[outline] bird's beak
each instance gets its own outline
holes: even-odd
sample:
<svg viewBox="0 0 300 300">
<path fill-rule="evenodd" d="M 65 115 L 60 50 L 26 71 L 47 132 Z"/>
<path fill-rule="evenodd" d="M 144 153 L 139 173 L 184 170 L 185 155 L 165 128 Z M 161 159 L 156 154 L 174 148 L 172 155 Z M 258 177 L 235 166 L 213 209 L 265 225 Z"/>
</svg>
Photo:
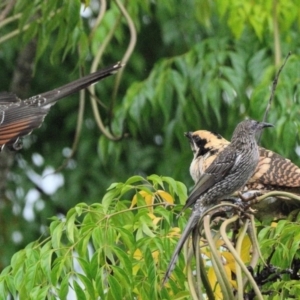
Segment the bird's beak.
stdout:
<svg viewBox="0 0 300 300">
<path fill-rule="evenodd" d="M 261 124 L 261 128 L 272 127 L 274 127 L 274 125 L 269 123 L 263 122 L 259 123 Z"/>
<path fill-rule="evenodd" d="M 193 132 L 185 132 L 184 134 L 191 142 L 192 140 L 192 136 Z"/>
</svg>

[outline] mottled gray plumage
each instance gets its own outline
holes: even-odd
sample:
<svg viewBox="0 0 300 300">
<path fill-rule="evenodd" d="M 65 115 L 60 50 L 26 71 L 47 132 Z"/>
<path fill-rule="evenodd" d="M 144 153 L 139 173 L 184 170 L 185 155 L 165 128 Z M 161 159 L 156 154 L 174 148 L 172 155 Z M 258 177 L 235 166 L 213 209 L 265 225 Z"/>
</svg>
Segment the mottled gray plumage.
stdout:
<svg viewBox="0 0 300 300">
<path fill-rule="evenodd" d="M 255 170 L 258 163 L 259 157 L 258 146 L 254 135 L 262 129 L 273 125 L 253 120 L 247 120 L 238 124 L 233 134 L 230 145 L 226 147 L 200 177 L 199 180 L 193 189 L 187 200 L 183 210 L 189 207 L 193 207 L 191 215 L 174 251 L 163 280 L 163 284 L 167 281 L 174 268 L 180 252 L 185 242 L 194 228 L 195 228 L 200 218 L 207 209 L 218 203 L 218 201 L 230 195 L 244 186 Z"/>
<path fill-rule="evenodd" d="M 119 69 L 124 65 L 118 63 L 85 76 L 81 78 L 56 89 L 34 96 L 24 100 L 19 99 L 15 94 L 4 92 L 0 93 L 0 150 L 2 150 L 5 145 L 9 145 L 13 149 L 18 150 L 18 141 L 19 137 L 30 134 L 32 130 L 39 127 L 48 113 L 52 105 L 53 105 L 59 100 L 67 96 L 79 91 L 100 80 L 115 73 Z"/>
</svg>

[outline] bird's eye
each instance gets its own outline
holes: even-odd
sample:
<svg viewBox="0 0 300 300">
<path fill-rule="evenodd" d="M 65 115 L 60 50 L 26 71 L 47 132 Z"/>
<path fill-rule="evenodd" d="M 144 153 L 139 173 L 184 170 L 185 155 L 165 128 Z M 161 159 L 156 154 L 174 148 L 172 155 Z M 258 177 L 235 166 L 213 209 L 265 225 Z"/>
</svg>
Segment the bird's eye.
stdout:
<svg viewBox="0 0 300 300">
<path fill-rule="evenodd" d="M 199 142 L 200 138 L 198 135 L 193 135 L 193 140 L 194 138 L 195 143 Z"/>
<path fill-rule="evenodd" d="M 254 130 L 257 126 L 258 122 L 255 120 L 251 120 L 251 126 Z"/>
</svg>

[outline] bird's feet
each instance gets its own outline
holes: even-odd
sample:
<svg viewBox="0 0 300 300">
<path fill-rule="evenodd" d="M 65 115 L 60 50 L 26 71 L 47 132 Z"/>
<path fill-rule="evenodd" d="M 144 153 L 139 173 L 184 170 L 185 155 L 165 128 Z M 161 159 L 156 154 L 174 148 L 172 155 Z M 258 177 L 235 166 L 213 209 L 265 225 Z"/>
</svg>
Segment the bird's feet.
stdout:
<svg viewBox="0 0 300 300">
<path fill-rule="evenodd" d="M 239 197 L 230 197 L 226 198 L 226 201 L 230 201 L 235 205 L 236 205 L 239 211 L 243 213 L 251 213 L 251 214 L 255 213 L 255 210 L 251 209 L 251 206 L 256 203 L 257 203 L 257 198 L 260 194 L 259 192 L 255 191 L 250 191 L 243 193 L 238 193 Z"/>
<path fill-rule="evenodd" d="M 258 191 L 249 191 L 242 193 L 240 192 L 238 193 L 240 202 L 242 202 L 242 205 L 244 212 L 251 213 L 255 213 L 255 210 L 250 207 L 258 202 L 256 198 L 262 194 Z"/>
</svg>

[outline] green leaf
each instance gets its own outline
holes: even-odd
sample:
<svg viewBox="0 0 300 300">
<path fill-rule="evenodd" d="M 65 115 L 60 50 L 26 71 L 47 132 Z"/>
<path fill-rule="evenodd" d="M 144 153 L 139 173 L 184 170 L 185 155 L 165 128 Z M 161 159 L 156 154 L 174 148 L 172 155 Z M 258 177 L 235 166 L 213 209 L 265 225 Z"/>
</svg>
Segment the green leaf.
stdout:
<svg viewBox="0 0 300 300">
<path fill-rule="evenodd" d="M 170 187 L 169 186 L 172 195 L 174 196 L 174 192 L 176 195 L 178 192 L 177 188 L 177 184 L 175 180 L 173 178 L 164 176 L 163 175 L 162 180 L 168 183 Z"/>
<path fill-rule="evenodd" d="M 132 230 L 128 230 L 124 228 L 120 228 L 120 227 L 116 229 L 119 234 L 121 235 L 121 239 L 125 246 L 129 249 L 133 249 L 135 243 L 133 235 Z M 130 228 L 132 228 L 131 225 Z"/>
<path fill-rule="evenodd" d="M 0 280 L 0 295 L 4 296 L 8 294 L 8 292 L 6 286 L 7 283 L 3 280 Z M 14 291 L 9 290 L 9 291 L 12 295 L 15 299 L 16 298 L 16 294 L 14 293 L 12 292 Z"/>
<path fill-rule="evenodd" d="M 62 277 L 63 279 L 62 273 L 63 269 L 69 266 L 65 263 L 67 262 L 65 257 L 57 257 L 54 262 L 53 265 L 51 272 L 51 282 L 54 286 L 55 285 L 58 283 L 60 277 Z"/>
<path fill-rule="evenodd" d="M 285 227 L 287 223 L 287 220 L 280 220 L 277 224 L 276 229 L 275 231 L 277 235 L 280 234 Z"/>
<path fill-rule="evenodd" d="M 91 226 L 86 226 L 81 228 L 81 230 L 78 235 L 80 236 L 80 238 L 76 247 L 76 250 L 80 256 L 85 257 L 87 257 L 86 256 L 88 252 L 88 245 L 90 242 L 91 236 L 95 225 L 89 225 Z M 88 230 L 88 232 L 86 233 L 84 233 L 84 229 Z"/>
<path fill-rule="evenodd" d="M 75 221 L 77 214 L 75 208 L 69 210 L 67 215 L 66 224 L 66 233 L 68 238 L 71 243 L 74 243 L 74 235 L 77 230 L 75 223 Z"/>
<path fill-rule="evenodd" d="M 75 210 L 76 212 L 78 217 L 82 215 L 80 214 L 84 213 L 82 212 L 85 211 L 89 209 L 89 207 L 86 203 L 82 202 L 83 203 L 79 203 L 75 206 Z"/>
<path fill-rule="evenodd" d="M 112 295 L 113 299 L 122 299 L 122 288 L 120 284 L 114 276 L 110 275 L 109 274 L 107 278 L 109 285 L 109 293 Z"/>
<path fill-rule="evenodd" d="M 122 292 L 123 298 L 126 298 L 131 299 L 133 290 L 132 289 L 132 278 L 128 276 L 128 272 L 125 270 L 117 266 L 111 266 L 113 274 L 121 286 L 122 288 Z M 125 292 L 126 290 L 127 294 L 126 296 Z"/>
<path fill-rule="evenodd" d="M 97 249 L 102 248 L 102 242 L 103 228 L 97 227 L 93 230 L 92 234 L 92 238 L 93 246 Z"/>
<path fill-rule="evenodd" d="M 18 268 L 14 274 L 14 284 L 17 290 L 22 290 L 24 282 L 24 278 L 25 270 L 24 272 L 23 268 L 19 268 L 19 270 Z"/>
<path fill-rule="evenodd" d="M 81 257 L 76 257 L 76 259 L 78 262 L 80 266 L 83 270 L 84 274 L 86 274 L 87 277 L 92 277 L 91 274 L 90 267 L 90 263 L 88 261 Z"/>
<path fill-rule="evenodd" d="M 17 297 L 17 292 L 16 287 L 14 281 L 14 277 L 10 275 L 7 275 L 5 278 L 5 282 L 7 286 L 9 291 L 15 300 Z M 4 294 L 3 289 L 5 289 L 6 290 L 4 286 L 0 288 L 0 295 L 6 295 L 6 291 Z M 4 281 L 0 281 L 0 285 L 4 285 Z M 1 292 L 2 289 L 2 294 Z"/>
<path fill-rule="evenodd" d="M 90 299 L 95 299 L 96 297 L 93 286 L 92 281 L 91 283 L 90 279 L 85 276 L 81 274 L 77 273 L 77 275 L 80 280 L 83 284 L 85 288 L 89 295 Z"/>
<path fill-rule="evenodd" d="M 78 26 L 78 23 L 80 20 L 79 14 L 80 10 L 80 2 L 78 1 L 67 1 L 66 5 L 67 7 L 66 13 L 65 16 L 68 23 L 69 28 L 72 28 Z"/>
<path fill-rule="evenodd" d="M 69 276 L 65 276 L 62 280 L 59 287 L 58 292 L 59 298 L 60 300 L 64 300 L 68 298 L 67 297 L 69 290 L 69 283 L 70 279 Z"/>
<path fill-rule="evenodd" d="M 30 299 L 42 300 L 46 299 L 48 293 L 49 287 L 49 286 L 40 287 L 38 286 L 36 287 L 35 287 L 31 290 L 30 295 L 31 298 Z"/>
<path fill-rule="evenodd" d="M 66 38 L 68 35 L 69 34 L 67 26 L 60 26 L 59 28 L 57 37 L 55 42 L 53 46 L 53 49 L 51 54 L 50 59 L 52 62 L 52 63 L 56 63 L 54 62 L 57 61 L 57 58 L 59 55 L 60 50 L 64 48 L 66 44 L 67 40 Z M 63 9 L 60 13 L 61 16 L 63 16 Z"/>
<path fill-rule="evenodd" d="M 50 227 L 51 235 L 52 247 L 55 249 L 57 249 L 61 247 L 61 239 L 65 224 L 63 222 L 59 221 L 55 221 L 51 223 Z"/>
<path fill-rule="evenodd" d="M 76 294 L 78 300 L 80 299 L 81 300 L 85 300 L 86 298 L 86 296 L 83 290 L 77 282 L 76 280 L 73 280 L 73 287 Z"/>
<path fill-rule="evenodd" d="M 185 204 L 187 197 L 187 187 L 182 183 L 178 181 L 176 181 L 177 189 L 177 195 L 179 196 L 180 202 L 181 204 Z"/>
<path fill-rule="evenodd" d="M 29 261 L 29 265 L 27 269 L 24 277 L 24 281 L 26 285 L 26 289 L 31 293 L 33 288 L 34 288 L 37 280 L 40 276 L 39 267 L 34 261 Z"/>
<path fill-rule="evenodd" d="M 125 185 L 130 185 L 137 182 L 144 182 L 145 179 L 141 176 L 136 176 L 138 175 L 134 176 L 133 176 L 128 179 L 125 183 Z"/>
<path fill-rule="evenodd" d="M 115 188 L 109 190 L 104 196 L 102 200 L 102 204 L 103 206 L 104 212 L 107 212 L 109 208 L 112 203 L 116 198 L 119 193 L 116 189 L 116 186 Z M 118 185 L 117 187 L 119 187 L 119 183 Z"/>
<path fill-rule="evenodd" d="M 163 207 L 159 206 L 155 208 L 155 213 L 156 215 L 160 215 L 162 216 L 164 221 L 168 223 L 170 226 L 173 223 L 172 218 L 172 213 L 170 211 Z"/>
<path fill-rule="evenodd" d="M 19 252 L 15 253 L 12 257 L 11 262 L 11 266 L 14 270 L 14 273 L 20 269 L 21 268 L 22 268 L 24 262 L 26 257 L 26 251 L 24 250 L 20 250 Z"/>
<path fill-rule="evenodd" d="M 143 233 L 147 235 L 147 236 L 154 237 L 155 237 L 155 235 L 151 229 L 146 224 L 142 224 L 142 229 Z"/>
<path fill-rule="evenodd" d="M 147 176 L 147 180 L 152 181 L 152 183 L 154 186 L 157 185 L 161 186 L 164 190 L 164 186 L 163 181 L 161 177 L 155 174 L 151 174 L 153 175 Z"/>
<path fill-rule="evenodd" d="M 111 249 L 115 254 L 120 262 L 121 263 L 120 266 L 125 269 L 126 272 L 129 279 L 130 275 L 128 274 L 132 274 L 132 262 L 128 254 L 118 247 L 114 247 L 114 245 Z"/>
<path fill-rule="evenodd" d="M 53 249 L 51 249 L 51 242 L 49 241 L 43 245 L 40 250 L 40 266 L 43 273 L 47 278 L 47 280 L 51 281 L 51 265 L 52 259 Z"/>
</svg>

